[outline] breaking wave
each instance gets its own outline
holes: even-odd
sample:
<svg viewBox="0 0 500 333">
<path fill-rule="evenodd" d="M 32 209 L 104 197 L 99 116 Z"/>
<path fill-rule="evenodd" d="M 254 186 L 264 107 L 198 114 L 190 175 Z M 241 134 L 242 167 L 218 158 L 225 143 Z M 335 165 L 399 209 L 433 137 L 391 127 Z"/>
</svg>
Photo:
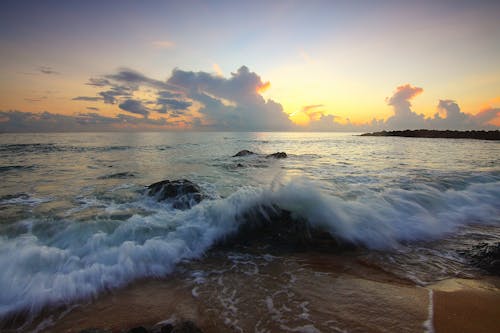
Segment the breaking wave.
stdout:
<svg viewBox="0 0 500 333">
<path fill-rule="evenodd" d="M 174 209 L 168 204 L 155 202 L 151 197 L 141 197 L 135 202 L 114 204 L 114 209 L 137 207 L 138 212 L 125 220 L 101 219 L 82 221 L 47 219 L 33 219 L 16 222 L 28 228 L 25 234 L 11 238 L 0 236 L 0 284 L 3 289 L 0 295 L 0 318 L 6 318 L 19 312 L 33 317 L 46 306 L 56 306 L 68 304 L 77 300 L 95 297 L 99 292 L 120 287 L 140 278 L 165 276 L 171 272 L 180 261 L 200 257 L 215 244 L 236 235 L 243 224 L 248 224 L 248 213 L 255 211 L 266 221 L 266 210 L 278 208 L 289 212 L 292 219 L 303 219 L 310 227 L 327 231 L 332 237 L 370 249 L 389 250 L 407 242 L 435 239 L 450 233 L 467 224 L 483 224 L 500 225 L 500 182 L 497 177 L 488 177 L 481 181 L 470 183 L 463 187 L 442 189 L 423 184 L 406 189 L 396 188 L 381 190 L 368 189 L 354 198 L 345 198 L 321 191 L 318 185 L 301 179 L 296 179 L 283 185 L 274 185 L 269 188 L 243 187 L 228 197 L 203 201 L 199 204 L 185 211 Z M 265 223 L 273 223 L 272 217 Z"/>
</svg>

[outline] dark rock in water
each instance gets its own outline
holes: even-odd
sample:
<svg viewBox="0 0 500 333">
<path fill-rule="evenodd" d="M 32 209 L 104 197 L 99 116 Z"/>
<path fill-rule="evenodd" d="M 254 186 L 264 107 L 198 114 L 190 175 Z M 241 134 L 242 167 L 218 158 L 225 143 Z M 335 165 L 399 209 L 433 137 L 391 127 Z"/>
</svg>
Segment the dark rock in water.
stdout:
<svg viewBox="0 0 500 333">
<path fill-rule="evenodd" d="M 128 333 L 149 333 L 149 331 L 145 328 L 141 326 L 137 327 L 136 327 L 129 330 Z"/>
<path fill-rule="evenodd" d="M 240 163 L 239 163 L 235 166 L 239 168 L 245 167 L 244 166 L 244 165 Z"/>
<path fill-rule="evenodd" d="M 251 151 L 247 150 L 242 150 L 240 151 L 234 155 L 232 156 L 235 157 L 239 157 L 251 155 L 255 155 L 255 153 Z"/>
<path fill-rule="evenodd" d="M 191 321 L 185 321 L 175 325 L 172 330 L 171 333 L 204 333 Z"/>
<path fill-rule="evenodd" d="M 201 329 L 200 329 L 191 321 L 182 320 L 184 321 L 173 321 L 160 324 L 152 328 L 151 333 L 202 333 Z"/>
<path fill-rule="evenodd" d="M 110 330 L 94 328 L 88 328 L 90 329 L 85 329 L 80 331 L 79 333 L 112 333 L 112 331 Z"/>
<path fill-rule="evenodd" d="M 475 266 L 495 275 L 500 276 L 500 242 L 495 244 L 483 243 L 474 246 L 468 251 L 460 252 L 468 257 L 470 262 Z"/>
<path fill-rule="evenodd" d="M 166 180 L 154 183 L 148 186 L 148 195 L 153 196 L 159 201 L 172 200 L 174 208 L 181 209 L 187 209 L 198 203 L 205 198 L 201 191 L 200 187 L 191 181 L 184 179 L 178 180 Z"/>
<path fill-rule="evenodd" d="M 122 179 L 133 178 L 137 176 L 134 173 L 130 172 L 120 172 L 118 173 L 111 174 L 109 175 L 105 175 L 97 178 L 100 179 Z"/>
<path fill-rule="evenodd" d="M 356 249 L 354 245 L 343 241 L 332 236 L 328 231 L 317 228 L 313 228 L 305 219 L 295 216 L 290 212 L 275 206 L 260 206 L 246 212 L 240 217 L 243 221 L 237 233 L 227 238 L 218 245 L 222 247 L 249 246 L 271 246 L 272 250 L 298 251 L 311 250 L 317 250 L 331 252 Z"/>
<path fill-rule="evenodd" d="M 171 333 L 174 328 L 175 327 L 171 324 L 166 324 L 162 326 L 161 326 L 158 331 L 158 333 Z"/>
<path fill-rule="evenodd" d="M 275 152 L 277 153 L 270 154 L 265 157 L 268 158 L 274 158 L 278 159 L 287 158 L 287 154 L 284 152 Z"/>
</svg>

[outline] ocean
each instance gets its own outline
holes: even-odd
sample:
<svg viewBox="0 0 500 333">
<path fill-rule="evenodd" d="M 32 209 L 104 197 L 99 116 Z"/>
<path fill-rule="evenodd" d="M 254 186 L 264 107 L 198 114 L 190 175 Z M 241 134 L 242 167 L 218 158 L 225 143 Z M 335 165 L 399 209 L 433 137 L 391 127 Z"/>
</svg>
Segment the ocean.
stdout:
<svg viewBox="0 0 500 333">
<path fill-rule="evenodd" d="M 151 296 L 165 289 L 178 305 L 163 305 L 164 312 L 156 314 L 159 318 L 172 314 L 190 316 L 179 304 L 200 309 L 194 315 L 212 331 L 290 332 L 379 331 L 432 331 L 432 316 L 428 312 L 429 286 L 451 279 L 481 279 L 486 273 L 469 263 L 463 252 L 481 242 L 500 242 L 500 143 L 480 140 L 383 137 L 362 137 L 355 133 L 245 133 L 163 132 L 159 133 L 90 133 L 0 134 L 0 317 L 5 329 L 41 331 L 53 329 L 79 311 L 83 314 L 104 299 L 129 292 Z M 336 240 L 349 245 L 346 250 L 284 247 L 275 244 L 265 235 L 246 241 L 222 244 L 236 236 L 244 240 L 241 230 L 243 224 L 274 224 L 271 212 L 288 211 L 288 219 L 305 221 L 307 228 L 323 230 Z M 148 194 L 147 185 L 165 180 L 187 179 L 200 187 L 204 199 L 181 210 L 170 200 L 160 202 Z M 232 157 L 243 148 L 256 153 L 248 156 Z M 286 152 L 287 158 L 268 158 L 269 153 Z M 117 303 L 107 302 L 108 311 L 119 311 Z M 170 294 L 178 288 L 187 291 L 182 297 Z M 424 304 L 420 310 L 408 310 L 415 302 Z M 386 316 L 376 316 L 382 310 Z"/>
</svg>

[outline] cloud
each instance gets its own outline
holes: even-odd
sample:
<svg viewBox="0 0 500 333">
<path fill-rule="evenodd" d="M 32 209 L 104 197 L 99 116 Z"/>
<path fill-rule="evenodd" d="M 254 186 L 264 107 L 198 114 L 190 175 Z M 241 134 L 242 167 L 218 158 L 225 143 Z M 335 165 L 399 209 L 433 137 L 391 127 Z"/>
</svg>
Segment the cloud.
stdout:
<svg viewBox="0 0 500 333">
<path fill-rule="evenodd" d="M 392 96 L 386 98 L 386 103 L 393 109 L 393 113 L 387 120 L 375 119 L 363 124 L 356 124 L 332 114 L 325 105 L 311 103 L 289 116 L 280 104 L 270 99 L 265 99 L 261 93 L 270 87 L 270 82 L 262 80 L 260 76 L 244 65 L 227 77 L 223 77 L 219 67 L 214 64 L 214 68 L 217 73 L 187 71 L 176 68 L 166 80 L 157 80 L 132 69 L 121 68 L 114 73 L 91 78 L 86 84 L 100 89 L 95 96 L 77 96 L 72 100 L 81 101 L 101 101 L 107 104 L 117 104 L 119 110 L 149 118 L 154 113 L 164 115 L 170 124 L 176 123 L 186 128 L 204 130 L 255 131 L 276 131 L 299 130 L 324 131 L 363 131 L 396 130 L 428 128 L 433 129 L 496 129 L 493 123 L 498 122 L 498 109 L 488 107 L 475 116 L 462 112 L 455 101 L 447 99 L 440 100 L 437 106 L 437 113 L 432 117 L 427 117 L 412 110 L 412 100 L 424 92 L 422 88 L 406 84 L 397 87 Z M 290 118 L 300 112 L 300 118 L 309 121 L 306 126 L 294 124 Z"/>
<path fill-rule="evenodd" d="M 286 130 L 292 128 L 293 124 L 284 111 L 281 105 L 271 100 L 266 100 L 260 95 L 259 90 L 268 85 L 255 73 L 250 71 L 246 66 L 241 66 L 236 73 L 232 73 L 230 78 L 221 77 L 205 72 L 182 71 L 176 68 L 166 83 L 181 89 L 187 97 L 204 105 L 198 110 L 204 117 L 204 127 L 216 130 L 238 130 L 249 131 Z"/>
<path fill-rule="evenodd" d="M 410 100 L 423 92 L 423 89 L 406 84 L 398 87 L 392 97 L 386 99 L 387 103 L 393 107 L 394 115 L 387 119 L 387 121 L 380 124 L 384 129 L 394 130 L 415 129 L 459 130 L 495 129 L 496 127 L 489 123 L 498 116 L 498 110 L 492 109 L 485 110 L 476 115 L 468 114 L 462 112 L 459 106 L 455 101 L 447 99 L 439 100 L 437 107 L 438 112 L 432 117 L 427 118 L 422 114 L 418 114 L 412 110 Z"/>
<path fill-rule="evenodd" d="M 153 41 L 152 43 L 153 47 L 160 49 L 165 49 L 174 47 L 175 44 L 173 42 L 166 40 L 162 40 L 158 41 Z"/>
<path fill-rule="evenodd" d="M 217 76 L 222 77 L 224 76 L 223 72 L 220 66 L 216 63 L 215 62 L 212 66 Z"/>
<path fill-rule="evenodd" d="M 161 106 L 160 109 L 156 110 L 157 112 L 162 113 L 166 113 L 171 110 L 176 112 L 178 114 L 181 110 L 183 111 L 189 108 L 192 104 L 191 102 L 180 100 L 168 98 L 158 98 L 157 100 L 157 104 Z"/>
<path fill-rule="evenodd" d="M 60 74 L 60 73 L 54 70 L 50 67 L 46 66 L 40 66 L 39 68 L 38 66 L 38 71 L 43 74 L 52 75 L 56 75 Z"/>
<path fill-rule="evenodd" d="M 474 117 L 475 120 L 481 124 L 491 124 L 492 121 L 500 118 L 500 108 L 497 108 L 489 107 L 482 110 L 477 114 Z"/>
<path fill-rule="evenodd" d="M 76 131 L 112 131 L 135 130 L 141 130 L 150 129 L 154 130 L 163 129 L 171 125 L 163 118 L 156 119 L 140 118 L 123 114 L 113 117 L 104 116 L 94 112 L 88 113 L 82 113 L 75 115 L 64 115 L 45 112 L 40 113 L 22 112 L 15 109 L 10 111 L 0 111 L 1 127 L 1 132 L 59 132 L 63 131 L 67 132 Z"/>
<path fill-rule="evenodd" d="M 412 129 L 421 128 L 425 125 L 424 116 L 420 114 L 417 114 L 411 110 L 411 105 L 410 100 L 423 92 L 423 89 L 418 87 L 414 87 L 409 84 L 396 87 L 396 91 L 390 98 L 386 98 L 387 105 L 393 106 L 394 115 L 387 119 L 385 125 L 392 129 Z"/>
<path fill-rule="evenodd" d="M 126 99 L 123 103 L 119 104 L 119 108 L 123 110 L 131 113 L 143 115 L 146 119 L 147 118 L 150 112 L 142 103 L 141 101 L 130 99 Z"/>
<path fill-rule="evenodd" d="M 118 99 L 125 98 L 130 98 L 135 90 L 128 87 L 122 86 L 113 86 L 108 90 L 99 92 L 98 94 L 102 99 L 104 103 L 109 104 L 114 104 L 116 103 Z"/>
<path fill-rule="evenodd" d="M 24 98 L 25 101 L 32 103 L 36 103 L 41 101 L 47 99 L 47 96 L 39 96 L 41 97 L 36 97 Z"/>
<path fill-rule="evenodd" d="M 72 100 L 79 101 L 98 101 L 103 99 L 101 97 L 83 96 L 78 96 L 73 98 L 72 99 Z"/>
<path fill-rule="evenodd" d="M 105 76 L 105 79 L 112 80 L 118 82 L 132 90 L 137 90 L 140 85 L 150 86 L 159 89 L 164 89 L 169 90 L 173 88 L 173 87 L 162 81 L 150 78 L 138 72 L 131 69 L 125 68 L 121 68 L 117 73 L 108 75 Z"/>
<path fill-rule="evenodd" d="M 99 108 L 95 107 L 86 107 L 86 109 L 93 111 L 99 111 Z"/>
<path fill-rule="evenodd" d="M 109 80 L 102 78 L 90 78 L 86 85 L 96 86 L 98 87 L 102 87 L 106 86 L 111 85 L 111 82 Z"/>
</svg>

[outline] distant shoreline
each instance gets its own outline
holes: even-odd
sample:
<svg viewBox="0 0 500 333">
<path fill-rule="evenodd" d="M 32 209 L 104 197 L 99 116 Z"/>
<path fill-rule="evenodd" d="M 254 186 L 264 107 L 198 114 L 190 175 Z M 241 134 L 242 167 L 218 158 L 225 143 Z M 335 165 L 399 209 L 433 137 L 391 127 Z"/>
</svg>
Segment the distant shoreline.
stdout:
<svg viewBox="0 0 500 333">
<path fill-rule="evenodd" d="M 432 130 L 421 129 L 417 130 L 391 131 L 386 131 L 367 133 L 361 134 L 361 136 L 389 136 L 406 137 L 429 138 L 441 138 L 464 139 L 494 140 L 500 140 L 500 131 L 498 130 L 485 131 L 483 130 L 475 131 L 477 130 L 467 131 L 445 130 Z"/>
</svg>

